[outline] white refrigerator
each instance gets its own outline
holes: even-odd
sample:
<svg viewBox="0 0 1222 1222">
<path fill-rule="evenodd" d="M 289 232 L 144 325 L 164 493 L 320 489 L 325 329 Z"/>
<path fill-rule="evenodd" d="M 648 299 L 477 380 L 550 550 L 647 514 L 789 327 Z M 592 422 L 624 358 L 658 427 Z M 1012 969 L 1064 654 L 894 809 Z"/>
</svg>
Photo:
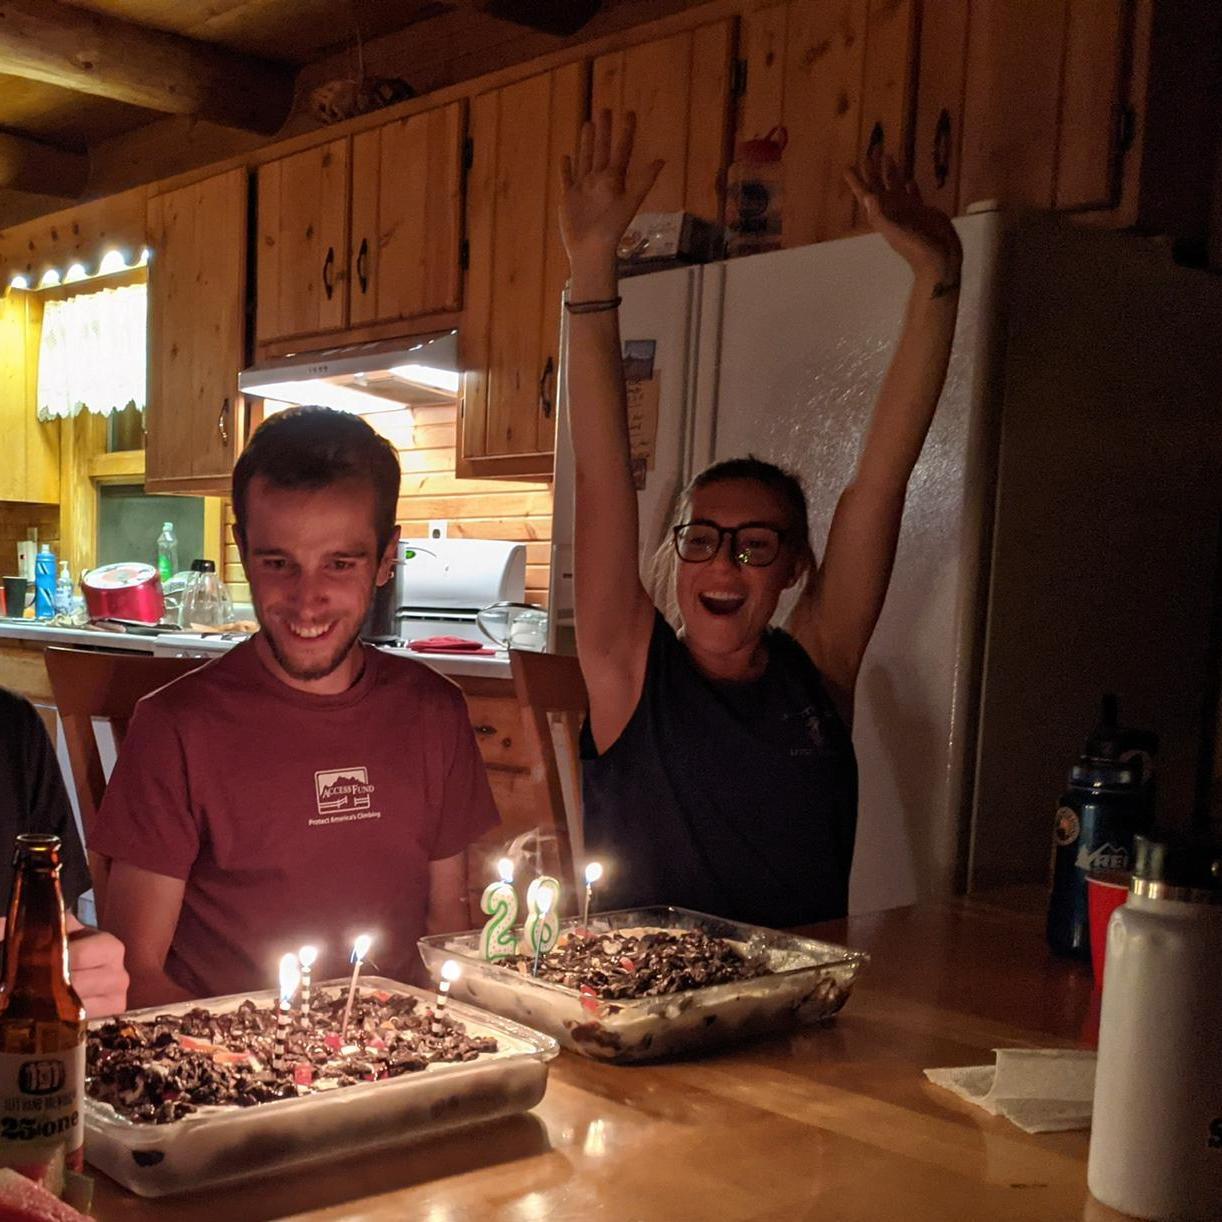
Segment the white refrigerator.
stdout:
<svg viewBox="0 0 1222 1222">
<path fill-rule="evenodd" d="M 1203 817 L 1218 691 L 1219 536 L 1222 501 L 1222 279 L 1175 265 L 1160 242 L 1073 226 L 1049 217 L 981 213 L 956 220 L 965 253 L 959 322 L 946 388 L 911 483 L 890 594 L 860 673 L 853 730 L 862 781 L 850 910 L 870 911 L 961 891 L 1046 879 L 1056 801 L 1106 690 L 1119 693 L 1123 721 L 1159 732 L 1159 810 L 1173 824 Z M 653 463 L 640 496 L 644 562 L 668 526 L 676 492 L 709 462 L 749 452 L 797 471 L 807 489 L 816 554 L 822 547 L 837 497 L 854 470 L 867 420 L 900 328 L 910 273 L 879 237 L 869 235 L 722 263 L 631 278 L 623 282 L 622 338 L 654 341 L 660 407 Z M 572 622 L 572 459 L 563 389 L 558 434 L 550 595 L 556 642 Z"/>
</svg>

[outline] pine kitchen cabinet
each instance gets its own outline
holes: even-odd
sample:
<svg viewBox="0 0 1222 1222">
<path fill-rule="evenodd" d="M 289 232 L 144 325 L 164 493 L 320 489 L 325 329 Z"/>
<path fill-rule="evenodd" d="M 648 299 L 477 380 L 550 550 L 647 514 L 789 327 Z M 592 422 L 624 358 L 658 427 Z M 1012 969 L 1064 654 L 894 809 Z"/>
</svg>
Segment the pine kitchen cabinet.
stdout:
<svg viewBox="0 0 1222 1222">
<path fill-rule="evenodd" d="M 54 503 L 60 499 L 60 446 L 58 422 L 39 422 L 36 416 L 36 385 L 42 301 L 34 294 L 13 290 L 0 298 L 0 437 L 5 447 L 0 465 L 0 501 Z"/>
<path fill-rule="evenodd" d="M 462 187 L 466 104 L 461 101 L 398 120 L 265 163 L 258 170 L 258 231 L 256 245 L 256 339 L 261 344 L 292 337 L 322 335 L 380 324 L 393 324 L 456 311 L 462 302 Z"/>
<path fill-rule="evenodd" d="M 844 169 L 878 147 L 904 164 L 913 122 L 912 85 L 916 68 L 917 0 L 792 0 L 744 14 L 741 26 L 737 141 L 760 138 L 778 126 L 785 130 L 782 242 L 789 247 L 840 237 L 856 230 L 855 202 L 843 178 Z"/>
<path fill-rule="evenodd" d="M 244 428 L 244 408 L 236 378 L 246 363 L 246 308 L 248 172 L 240 167 L 149 198 L 147 211 L 149 249 L 149 368 L 145 488 L 150 492 L 221 493 L 226 492 Z"/>
<path fill-rule="evenodd" d="M 729 149 L 733 63 L 733 21 L 724 20 L 598 57 L 592 67 L 591 113 L 609 109 L 617 119 L 628 111 L 635 111 L 638 120 L 636 154 L 643 165 L 661 159 L 666 163 L 641 208 L 645 212 L 687 211 L 714 222 L 721 221 L 726 160 Z"/>
<path fill-rule="evenodd" d="M 568 269 L 558 229 L 558 166 L 561 155 L 574 149 L 586 111 L 588 66 L 580 61 L 473 97 L 470 106 L 471 160 L 467 186 L 468 271 L 461 339 L 464 367 L 457 463 L 459 477 L 548 477 L 552 476 L 561 299 Z"/>
</svg>

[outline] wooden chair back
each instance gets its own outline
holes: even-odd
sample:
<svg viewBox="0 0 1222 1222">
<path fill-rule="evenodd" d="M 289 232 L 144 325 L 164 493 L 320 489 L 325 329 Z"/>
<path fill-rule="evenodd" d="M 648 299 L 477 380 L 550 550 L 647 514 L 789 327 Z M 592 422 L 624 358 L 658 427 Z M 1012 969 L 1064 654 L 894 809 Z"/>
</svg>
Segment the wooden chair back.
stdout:
<svg viewBox="0 0 1222 1222">
<path fill-rule="evenodd" d="M 144 696 L 204 664 L 202 659 L 163 657 L 48 647 L 43 656 L 65 736 L 72 773 L 72 781 L 80 809 L 87 850 L 107 781 L 92 719 L 97 718 L 109 721 L 116 752 L 120 751 L 137 702 Z M 89 853 L 99 907 L 107 864 Z"/>
<path fill-rule="evenodd" d="M 511 650 L 509 655 L 516 694 L 523 711 L 523 719 L 532 729 L 542 762 L 544 786 L 550 803 L 553 822 L 567 848 L 568 878 L 563 880 L 570 889 L 574 886 L 576 872 L 572 863 L 581 859 L 584 850 L 581 813 L 580 728 L 588 706 L 586 689 L 577 659 L 573 657 Z"/>
</svg>

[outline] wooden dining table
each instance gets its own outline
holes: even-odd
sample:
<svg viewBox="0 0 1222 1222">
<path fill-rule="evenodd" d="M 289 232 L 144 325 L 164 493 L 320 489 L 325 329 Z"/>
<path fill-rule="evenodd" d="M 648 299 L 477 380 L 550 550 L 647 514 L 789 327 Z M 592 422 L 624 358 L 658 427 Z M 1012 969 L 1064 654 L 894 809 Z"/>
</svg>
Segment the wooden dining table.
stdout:
<svg viewBox="0 0 1222 1222">
<path fill-rule="evenodd" d="M 545 1098 L 527 1114 L 234 1185 L 176 1197 L 142 1201 L 98 1174 L 94 1214 L 104 1222 L 262 1222 L 273 1219 L 463 1222 L 474 1219 L 547 1220 L 814 1220 L 827 1222 L 1050 1222 L 1123 1218 L 1090 1198 L 1086 1185 L 1087 1131 L 1031 1135 L 927 1082 L 924 1067 L 989 1064 L 997 1047 L 1080 1047 L 1092 1040 L 1093 983 L 1088 965 L 1053 958 L 1044 945 L 1039 893 L 1017 891 L 984 898 L 958 899 L 849 918 L 802 931 L 865 951 L 872 957 L 842 1013 L 830 1023 L 688 1060 L 616 1068 L 564 1052 L 552 1064 Z"/>
</svg>

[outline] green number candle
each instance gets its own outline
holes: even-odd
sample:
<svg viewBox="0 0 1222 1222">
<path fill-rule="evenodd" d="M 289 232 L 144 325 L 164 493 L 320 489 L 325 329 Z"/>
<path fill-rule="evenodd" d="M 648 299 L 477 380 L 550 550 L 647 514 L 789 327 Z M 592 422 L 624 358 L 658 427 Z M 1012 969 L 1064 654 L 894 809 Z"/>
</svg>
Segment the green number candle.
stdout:
<svg viewBox="0 0 1222 1222">
<path fill-rule="evenodd" d="M 485 889 L 481 901 L 481 910 L 491 918 L 485 925 L 481 933 L 480 948 L 481 955 L 485 960 L 494 961 L 514 954 L 517 948 L 514 930 L 519 908 L 517 895 L 513 886 L 513 863 L 509 858 L 502 858 L 498 863 L 499 880 L 489 884 Z"/>
</svg>

